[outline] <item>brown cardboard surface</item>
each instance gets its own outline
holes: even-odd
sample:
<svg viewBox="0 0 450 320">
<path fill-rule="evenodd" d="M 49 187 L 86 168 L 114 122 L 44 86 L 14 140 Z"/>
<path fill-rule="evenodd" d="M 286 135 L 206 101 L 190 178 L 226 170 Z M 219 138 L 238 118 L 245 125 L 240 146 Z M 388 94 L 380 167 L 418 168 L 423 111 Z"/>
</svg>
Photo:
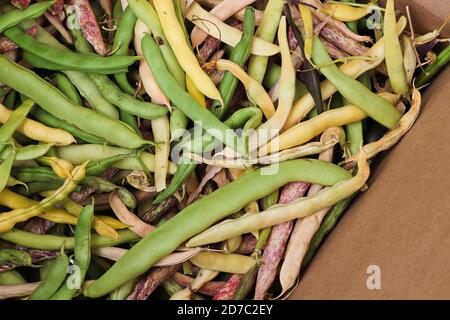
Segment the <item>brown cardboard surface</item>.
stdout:
<svg viewBox="0 0 450 320">
<path fill-rule="evenodd" d="M 450 68 L 447 68 L 424 93 L 421 114 L 415 125 L 399 144 L 389 151 L 377 168 L 369 182 L 369 189 L 358 197 L 351 207 L 325 241 L 290 299 L 450 299 L 450 94 Z M 450 12 L 450 0 L 436 0 L 432 1 L 412 0 L 410 1 L 396 1 L 398 6 L 410 5 L 414 18 L 415 26 L 420 30 L 431 30 L 429 26 L 438 26 Z M 369 290 L 366 285 L 367 278 L 371 275 L 366 273 L 369 265 L 378 265 L 381 271 L 381 289 Z"/>
</svg>

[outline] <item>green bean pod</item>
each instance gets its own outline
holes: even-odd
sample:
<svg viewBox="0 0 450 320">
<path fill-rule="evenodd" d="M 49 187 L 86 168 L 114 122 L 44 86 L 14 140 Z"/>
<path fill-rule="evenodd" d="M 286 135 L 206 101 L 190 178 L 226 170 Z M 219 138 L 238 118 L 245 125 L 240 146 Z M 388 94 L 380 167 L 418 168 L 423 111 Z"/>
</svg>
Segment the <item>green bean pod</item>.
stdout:
<svg viewBox="0 0 450 320">
<path fill-rule="evenodd" d="M 78 105 L 83 105 L 83 102 L 77 90 L 73 84 L 68 77 L 61 73 L 57 72 L 54 77 L 56 84 L 57 88 L 63 93 L 74 103 Z"/>
<path fill-rule="evenodd" d="M 116 71 L 125 69 L 132 64 L 140 59 L 140 57 L 134 56 L 111 56 L 105 57 L 94 54 L 85 54 L 59 50 L 38 41 L 15 26 L 4 31 L 3 33 L 20 47 L 25 50 L 42 59 L 61 66 L 63 70 L 71 70 L 89 72 L 104 72 L 115 73 Z"/>
<path fill-rule="evenodd" d="M 148 143 L 131 130 L 123 123 L 110 119 L 92 110 L 75 105 L 69 100 L 58 90 L 31 71 L 26 69 L 2 56 L 0 58 L 0 81 L 12 88 L 28 96 L 45 110 L 58 118 L 76 126 L 80 129 L 94 135 L 100 137 L 113 144 L 134 149 L 142 146 Z"/>
<path fill-rule="evenodd" d="M 59 250 L 64 243 L 65 249 L 69 250 L 74 249 L 75 244 L 75 240 L 73 237 L 69 237 L 47 234 L 37 234 L 17 229 L 14 229 L 0 234 L 0 239 L 11 242 L 15 244 L 30 248 L 44 250 Z M 127 229 L 123 230 L 118 230 L 119 239 L 114 239 L 110 237 L 103 237 L 96 234 L 92 234 L 91 239 L 91 247 L 104 247 L 115 246 L 126 243 L 138 241 L 141 238 L 133 232 Z"/>
<path fill-rule="evenodd" d="M 14 162 L 16 153 L 15 152 L 11 152 L 11 153 L 0 165 L 0 191 L 2 191 L 6 186 L 8 182 L 8 178 Z"/>
<path fill-rule="evenodd" d="M 4 106 L 9 109 L 14 109 L 15 105 L 15 103 L 17 95 L 17 91 L 13 90 L 11 90 L 6 96 L 3 103 Z"/>
<path fill-rule="evenodd" d="M 252 172 L 235 181 L 228 184 L 205 197 L 191 204 L 135 245 L 101 277 L 85 290 L 85 296 L 93 298 L 105 295 L 129 280 L 133 279 L 145 272 L 161 258 L 169 254 L 185 241 L 198 234 L 210 226 L 237 211 L 252 201 L 263 198 L 285 184 L 294 181 L 303 181 L 323 185 L 333 185 L 339 181 L 351 178 L 351 174 L 338 166 L 318 160 L 309 159 L 288 161 Z M 265 175 L 263 170 L 276 170 L 276 175 Z M 214 210 L 209 209 L 214 206 Z"/>
<path fill-rule="evenodd" d="M 0 272 L 0 285 L 11 285 L 22 284 L 27 283 L 27 282 L 20 273 L 14 270 L 10 270 L 8 271 Z"/>
<path fill-rule="evenodd" d="M 52 191 L 61 187 L 63 183 L 64 182 L 31 182 L 26 184 L 26 187 L 22 185 L 18 186 L 19 187 L 14 188 L 14 191 L 21 195 L 28 197 L 29 197 L 35 194 L 46 191 Z M 73 191 L 79 191 L 78 187 Z"/>
<path fill-rule="evenodd" d="M 105 75 L 91 74 L 91 78 L 100 90 L 107 101 L 115 105 L 122 110 L 130 114 L 138 116 L 145 119 L 157 119 L 163 117 L 169 110 L 165 107 L 148 102 L 141 101 L 136 99 L 132 96 L 123 92 Z"/>
<path fill-rule="evenodd" d="M 62 129 L 70 133 L 77 138 L 81 139 L 85 142 L 99 144 L 105 143 L 105 140 L 83 131 L 71 125 L 65 121 L 57 118 L 51 114 L 44 110 L 40 108 L 33 108 L 31 113 L 37 120 L 46 125 L 51 127 L 56 128 Z"/>
<path fill-rule="evenodd" d="M 49 7 L 55 3 L 55 0 L 51 1 L 46 1 L 32 4 L 27 8 L 23 10 L 15 9 L 1 15 L 0 16 L 0 33 L 7 29 L 16 25 L 22 22 L 39 17 L 44 14 L 44 13 Z"/>
<path fill-rule="evenodd" d="M 229 59 L 234 62 L 243 67 L 250 56 L 253 40 L 253 36 L 255 28 L 255 9 L 252 7 L 247 7 L 245 11 L 243 29 L 243 34 L 241 39 L 235 47 L 231 51 Z M 218 101 L 214 100 L 211 110 L 214 115 L 219 119 L 222 119 L 228 110 L 230 104 L 236 90 L 238 84 L 238 80 L 230 71 L 226 71 L 219 86 L 219 91 L 223 100 L 223 105 Z"/>
<path fill-rule="evenodd" d="M 113 48 L 115 48 L 115 51 L 113 55 L 119 56 L 124 55 L 128 55 L 129 51 L 129 46 L 132 40 L 134 33 L 134 27 L 136 23 L 137 18 L 129 6 L 127 6 L 119 18 L 117 15 L 115 18 L 119 19 L 117 26 L 113 43 Z M 115 73 L 114 77 L 117 83 L 121 90 L 130 95 L 134 95 L 135 90 L 128 81 L 127 77 L 127 73 Z M 119 3 L 120 6 L 120 0 Z"/>
<path fill-rule="evenodd" d="M 20 161 L 33 160 L 43 156 L 55 145 L 53 144 L 38 144 L 34 145 L 29 145 L 22 147 L 18 147 L 14 148 L 11 146 L 7 146 L 0 154 L 0 159 L 5 160 L 14 150 L 16 154 L 15 160 Z"/>
<path fill-rule="evenodd" d="M 84 207 L 79 216 L 75 231 L 75 245 L 74 249 L 75 265 L 79 270 L 74 272 L 67 280 L 64 284 L 51 298 L 51 300 L 71 300 L 75 294 L 82 286 L 91 260 L 91 235 L 90 231 L 94 216 L 94 205 L 92 204 Z"/>
<path fill-rule="evenodd" d="M 119 154 L 115 155 L 99 160 L 91 162 L 90 162 L 86 168 L 86 171 L 87 175 L 94 176 L 98 176 L 110 167 L 112 167 L 118 162 L 122 160 L 126 157 L 132 155 L 128 153 L 129 154 Z"/>
<path fill-rule="evenodd" d="M 199 105 L 196 100 L 179 86 L 176 83 L 174 79 L 170 74 L 165 64 L 158 46 L 154 40 L 147 34 L 142 40 L 142 47 L 145 58 L 151 69 L 156 81 L 159 85 L 161 89 L 172 102 L 189 118 L 201 126 L 207 132 L 234 150 L 242 154 L 243 146 L 240 140 L 236 134 L 207 110 Z"/>
<path fill-rule="evenodd" d="M 67 270 L 69 266 L 69 259 L 62 248 L 58 257 L 54 261 L 50 267 L 47 273 L 47 277 L 41 280 L 39 287 L 35 289 L 29 298 L 29 300 L 49 300 L 57 291 L 63 283 L 66 278 Z"/>
<path fill-rule="evenodd" d="M 277 204 L 279 199 L 279 191 L 277 188 L 277 190 L 267 196 L 261 200 L 261 206 L 262 210 L 266 210 L 272 206 Z M 260 251 L 264 247 L 272 229 L 272 227 L 267 227 L 259 231 L 259 237 L 256 244 L 255 249 L 256 252 Z"/>
<path fill-rule="evenodd" d="M 392 128 L 396 126 L 402 115 L 397 109 L 386 100 L 372 92 L 369 89 L 359 82 L 343 74 L 333 62 L 328 53 L 326 48 L 318 37 L 315 37 L 313 47 L 313 59 L 316 65 L 320 66 L 320 72 L 331 82 L 335 85 L 340 93 L 349 101 L 360 108 L 372 118 L 379 123 L 388 128 Z"/>
</svg>

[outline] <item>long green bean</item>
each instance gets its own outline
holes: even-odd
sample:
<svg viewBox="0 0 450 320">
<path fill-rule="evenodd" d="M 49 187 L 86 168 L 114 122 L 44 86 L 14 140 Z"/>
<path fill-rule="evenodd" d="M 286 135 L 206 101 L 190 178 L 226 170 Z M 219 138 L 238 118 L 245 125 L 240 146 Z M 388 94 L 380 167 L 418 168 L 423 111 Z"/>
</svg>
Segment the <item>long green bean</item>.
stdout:
<svg viewBox="0 0 450 320">
<path fill-rule="evenodd" d="M 294 160 L 279 164 L 276 175 L 264 175 L 264 171 L 256 170 L 208 195 L 190 205 L 147 236 L 133 247 L 100 278 L 87 288 L 85 295 L 89 297 L 99 297 L 113 290 L 127 281 L 135 278 L 149 269 L 154 263 L 174 250 L 183 242 L 207 228 L 218 221 L 235 212 L 250 202 L 264 197 L 288 182 L 295 181 L 304 181 L 324 185 L 332 185 L 337 182 L 351 177 L 350 173 L 332 164 L 316 160 Z M 209 210 L 213 205 L 216 210 Z M 222 204 L 220 206 L 214 205 L 218 203 Z M 145 256 L 141 252 L 146 252 Z"/>
<path fill-rule="evenodd" d="M 63 51 L 44 44 L 36 40 L 16 27 L 12 27 L 4 31 L 3 33 L 20 47 L 26 51 L 30 52 L 34 55 L 50 63 L 54 63 L 61 66 L 61 70 L 70 70 L 90 72 L 105 72 L 114 73 L 115 71 L 125 69 L 132 64 L 140 59 L 140 57 L 134 56 L 114 56 L 104 57 L 94 54 L 86 54 L 76 53 L 69 51 Z"/>
<path fill-rule="evenodd" d="M 0 239 L 11 242 L 18 245 L 30 248 L 45 250 L 51 250 L 55 251 L 60 249 L 63 244 L 64 244 L 65 249 L 69 250 L 74 249 L 75 242 L 73 237 L 69 237 L 46 234 L 41 235 L 17 229 L 14 229 L 0 234 Z M 101 247 L 116 246 L 125 243 L 138 241 L 141 238 L 129 229 L 117 231 L 119 235 L 119 239 L 115 239 L 108 237 L 103 237 L 96 234 L 91 234 L 91 247 Z"/>
</svg>

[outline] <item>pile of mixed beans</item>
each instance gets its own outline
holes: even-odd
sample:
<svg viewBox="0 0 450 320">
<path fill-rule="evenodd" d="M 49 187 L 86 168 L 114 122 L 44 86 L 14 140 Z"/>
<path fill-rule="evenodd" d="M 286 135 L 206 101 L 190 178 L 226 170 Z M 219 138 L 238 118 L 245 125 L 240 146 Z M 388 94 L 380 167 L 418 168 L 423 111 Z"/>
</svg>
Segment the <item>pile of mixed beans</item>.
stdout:
<svg viewBox="0 0 450 320">
<path fill-rule="evenodd" d="M 0 3 L 0 299 L 48 299 L 59 300 L 99 298 L 114 300 L 176 299 L 213 300 L 286 298 L 296 286 L 324 238 L 332 230 L 354 197 L 366 188 L 372 162 L 379 153 L 395 145 L 413 125 L 419 114 L 421 98 L 420 91 L 450 61 L 450 48 L 441 34 L 444 27 L 422 35 L 415 33 L 409 8 L 399 8 L 390 0 L 382 7 L 375 0 L 367 4 L 352 0 L 330 1 L 308 0 L 97 0 L 57 0 L 49 1 L 13 0 Z"/>
</svg>

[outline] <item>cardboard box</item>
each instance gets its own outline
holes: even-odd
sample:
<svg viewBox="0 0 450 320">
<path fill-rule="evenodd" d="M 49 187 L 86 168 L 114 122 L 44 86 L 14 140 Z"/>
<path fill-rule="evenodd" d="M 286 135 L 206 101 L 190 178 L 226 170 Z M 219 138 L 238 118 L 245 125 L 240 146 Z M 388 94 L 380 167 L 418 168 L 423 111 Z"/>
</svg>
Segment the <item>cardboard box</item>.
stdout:
<svg viewBox="0 0 450 320">
<path fill-rule="evenodd" d="M 330 235 L 326 239 L 290 299 L 450 299 L 450 92 L 450 68 L 448 68 L 424 91 L 421 113 L 415 125 L 399 144 L 389 151 L 379 165 L 369 181 L 369 189 L 358 197 Z M 450 0 L 396 0 L 396 7 L 404 11 L 406 5 L 410 6 L 416 33 L 426 32 L 438 28 L 450 12 Z M 368 289 L 367 282 L 373 271 L 366 273 L 371 266 L 379 266 L 381 289 Z M 450 37 L 450 26 L 446 27 L 442 37 Z"/>
</svg>

